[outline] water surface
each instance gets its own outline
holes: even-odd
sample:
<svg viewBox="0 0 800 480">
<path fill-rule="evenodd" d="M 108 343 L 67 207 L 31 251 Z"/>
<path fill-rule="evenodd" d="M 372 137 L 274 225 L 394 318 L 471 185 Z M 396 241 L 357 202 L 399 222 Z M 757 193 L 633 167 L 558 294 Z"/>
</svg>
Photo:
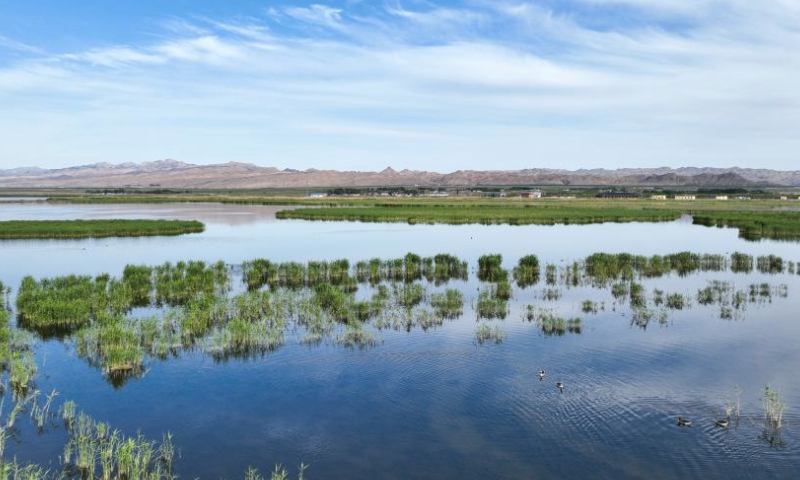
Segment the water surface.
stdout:
<svg viewBox="0 0 800 480">
<path fill-rule="evenodd" d="M 237 478 L 249 464 L 269 471 L 276 461 L 292 467 L 310 462 L 310 478 L 471 478 L 731 479 L 792 478 L 800 468 L 800 386 L 796 373 L 800 365 L 799 276 L 710 272 L 682 278 L 675 275 L 644 281 L 648 293 L 656 288 L 693 296 L 711 280 L 726 280 L 743 289 L 761 282 L 788 286 L 788 297 L 749 306 L 741 319 L 721 320 L 718 307 L 694 305 L 644 329 L 631 324 L 630 309 L 614 305 L 609 291 L 584 287 L 563 290 L 559 301 L 542 301 L 543 284 L 515 292 L 507 319 L 492 321 L 507 334 L 502 344 L 477 345 L 474 340 L 476 316 L 471 307 L 480 284 L 472 274 L 469 281 L 452 283 L 466 294 L 465 315 L 434 330 L 380 331 L 381 346 L 351 350 L 328 343 L 307 347 L 290 331 L 285 346 L 261 358 L 218 361 L 197 351 L 150 365 L 146 375 L 115 389 L 99 372 L 77 356 L 71 341 L 48 340 L 37 344 L 40 391 L 56 389 L 88 413 L 133 435 L 138 429 L 153 439 L 170 430 L 182 453 L 176 469 L 183 478 Z M 694 226 L 687 218 L 676 222 L 559 226 L 520 226 L 367 224 L 340 222 L 275 221 L 274 214 L 280 207 L 204 205 L 67 205 L 17 204 L 0 206 L 0 219 L 134 218 L 197 219 L 207 224 L 205 233 L 174 237 L 0 242 L 0 280 L 16 289 L 23 275 L 42 277 L 75 273 L 120 275 L 124 265 L 195 259 L 239 264 L 250 259 L 294 260 L 396 258 L 410 251 L 426 256 L 446 251 L 475 264 L 480 254 L 502 253 L 508 269 L 523 255 L 536 253 L 542 262 L 564 265 L 598 251 L 652 255 L 678 252 L 776 254 L 787 260 L 800 260 L 800 244 L 770 241 L 750 242 L 739 239 L 736 230 Z M 24 460 L 56 464 L 66 435 L 57 427 L 40 436 L 24 424 L 9 442 L 6 450 Z M 773 446 L 761 439 L 759 398 L 765 382 L 779 388 L 788 406 L 782 446 Z M 523 318 L 525 305 L 532 303 L 583 318 L 581 333 L 549 337 Z M 743 418 L 734 429 L 716 429 L 713 423 L 736 385 L 741 385 Z M 606 309 L 593 316 L 580 312 L 582 300 L 606 301 Z M 678 414 L 695 420 L 693 428 L 676 428 Z M 541 367 L 550 373 L 541 383 L 534 373 Z M 567 383 L 563 394 L 553 385 L 557 379 Z"/>
</svg>

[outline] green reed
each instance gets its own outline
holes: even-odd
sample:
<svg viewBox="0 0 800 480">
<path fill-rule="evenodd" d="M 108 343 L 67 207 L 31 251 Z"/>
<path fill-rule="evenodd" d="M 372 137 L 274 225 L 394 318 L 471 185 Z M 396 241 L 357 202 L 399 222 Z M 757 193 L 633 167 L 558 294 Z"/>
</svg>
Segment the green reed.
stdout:
<svg viewBox="0 0 800 480">
<path fill-rule="evenodd" d="M 539 282 L 540 272 L 540 266 L 538 257 L 535 255 L 526 255 L 519 259 L 518 264 L 513 270 L 513 277 L 519 287 L 524 288 L 534 285 Z"/>
<path fill-rule="evenodd" d="M 464 295 L 458 290 L 454 289 L 448 289 L 441 293 L 435 293 L 430 296 L 430 304 L 435 310 L 435 314 L 445 319 L 455 319 L 459 317 L 463 314 Z"/>
<path fill-rule="evenodd" d="M 492 326 L 485 322 L 480 322 L 476 327 L 474 337 L 477 344 L 482 345 L 486 343 L 493 343 L 498 344 L 502 343 L 505 337 L 505 334 L 499 326 Z"/>
<path fill-rule="evenodd" d="M 490 285 L 480 290 L 477 301 L 474 307 L 476 311 L 478 319 L 505 319 L 508 313 L 508 301 L 498 296 L 498 286 L 494 285 Z"/>
</svg>

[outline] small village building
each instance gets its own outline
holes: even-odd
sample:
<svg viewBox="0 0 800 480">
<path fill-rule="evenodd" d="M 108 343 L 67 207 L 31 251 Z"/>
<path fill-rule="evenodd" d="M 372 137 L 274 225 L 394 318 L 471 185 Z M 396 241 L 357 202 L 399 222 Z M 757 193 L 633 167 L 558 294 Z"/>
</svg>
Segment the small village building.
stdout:
<svg viewBox="0 0 800 480">
<path fill-rule="evenodd" d="M 676 195 L 674 200 L 687 201 L 692 201 L 696 200 L 696 195 Z"/>
<path fill-rule="evenodd" d="M 527 192 L 522 192 L 520 195 L 521 198 L 536 199 L 541 199 L 542 197 L 542 192 L 538 190 Z"/>
<path fill-rule="evenodd" d="M 715 199 L 721 201 L 725 201 L 729 200 L 729 197 L 725 195 L 719 195 L 721 196 L 716 196 Z"/>
<path fill-rule="evenodd" d="M 667 200 L 667 196 L 665 195 L 652 195 L 651 198 L 653 200 Z"/>
</svg>

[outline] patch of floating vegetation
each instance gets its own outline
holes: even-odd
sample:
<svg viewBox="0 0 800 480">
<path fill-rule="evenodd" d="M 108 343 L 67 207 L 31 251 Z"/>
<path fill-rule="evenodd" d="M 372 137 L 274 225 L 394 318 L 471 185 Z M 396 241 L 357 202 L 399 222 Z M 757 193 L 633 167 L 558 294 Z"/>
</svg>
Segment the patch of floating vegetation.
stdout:
<svg viewBox="0 0 800 480">
<path fill-rule="evenodd" d="M 172 220 L 132 220 L 114 219 L 112 220 L 24 220 L 0 221 L 0 239 L 65 239 L 121 237 L 161 236 L 181 235 L 191 233 L 202 233 L 206 227 L 200 222 L 196 221 Z"/>
</svg>

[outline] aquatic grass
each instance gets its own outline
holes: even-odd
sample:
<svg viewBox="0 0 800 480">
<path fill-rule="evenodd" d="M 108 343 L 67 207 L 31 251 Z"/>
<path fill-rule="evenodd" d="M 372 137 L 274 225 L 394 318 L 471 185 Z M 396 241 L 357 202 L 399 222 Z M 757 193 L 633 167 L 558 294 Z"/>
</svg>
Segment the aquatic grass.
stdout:
<svg viewBox="0 0 800 480">
<path fill-rule="evenodd" d="M 780 393 L 774 389 L 768 384 L 766 383 L 761 401 L 764 414 L 764 425 L 765 429 L 776 430 L 782 428 L 783 424 L 783 415 L 786 408 L 786 404 L 781 399 Z"/>
<path fill-rule="evenodd" d="M 774 255 L 769 255 L 767 256 L 759 256 L 757 260 L 757 267 L 758 271 L 762 273 L 775 274 L 779 274 L 784 272 L 784 263 L 782 258 L 778 256 Z"/>
<path fill-rule="evenodd" d="M 536 323 L 542 333 L 546 336 L 562 336 L 567 333 L 580 334 L 582 330 L 582 320 L 579 318 L 566 319 L 557 315 L 552 309 L 544 308 L 538 308 L 534 305 L 530 304 L 526 306 L 524 317 L 526 320 Z"/>
<path fill-rule="evenodd" d="M 689 299 L 685 296 L 679 293 L 671 293 L 666 296 L 666 308 L 673 310 L 682 310 L 687 307 L 689 303 Z"/>
<path fill-rule="evenodd" d="M 476 327 L 474 336 L 475 342 L 479 345 L 483 345 L 486 343 L 490 343 L 501 344 L 505 338 L 505 334 L 499 326 L 492 326 L 485 322 L 481 322 Z"/>
<path fill-rule="evenodd" d="M 167 434 L 170 444 L 166 447 L 139 434 L 130 438 L 117 430 L 113 430 L 108 424 L 96 421 L 81 411 L 68 429 L 69 438 L 62 453 L 62 462 L 66 467 L 76 469 L 82 476 L 102 480 L 134 480 L 169 480 L 173 479 L 171 462 L 174 457 L 174 450 L 171 446 L 171 435 Z"/>
<path fill-rule="evenodd" d="M 16 303 L 20 324 L 43 332 L 52 331 L 70 331 L 85 325 L 89 322 L 94 312 L 95 281 L 89 276 L 80 276 L 71 275 L 49 279 L 35 280 L 30 276 L 24 277 L 18 291 Z"/>
<path fill-rule="evenodd" d="M 503 280 L 496 283 L 493 290 L 495 297 L 498 299 L 508 301 L 511 297 L 512 288 L 510 284 L 507 280 Z"/>
<path fill-rule="evenodd" d="M 421 223 L 465 224 L 509 224 L 514 225 L 537 224 L 545 225 L 566 224 L 583 224 L 613 222 L 651 221 L 671 221 L 680 218 L 682 212 L 662 209 L 655 209 L 637 206 L 633 209 L 629 205 L 594 202 L 589 207 L 585 204 L 544 204 L 540 205 L 522 204 L 503 204 L 451 203 L 446 205 L 409 203 L 403 204 L 383 204 L 379 206 L 341 207 L 323 209 L 317 208 L 304 208 L 279 211 L 276 216 L 280 219 L 298 219 L 322 221 L 403 222 L 412 224 Z"/>
<path fill-rule="evenodd" d="M 729 260 L 721 255 L 698 254 L 690 252 L 680 252 L 662 256 L 656 255 L 650 257 L 633 255 L 628 253 L 611 254 L 605 253 L 595 253 L 586 258 L 584 262 L 585 274 L 597 285 L 602 285 L 613 281 L 624 280 L 633 280 L 637 275 L 647 278 L 660 277 L 670 273 L 676 273 L 682 277 L 698 271 L 723 271 L 728 268 Z"/>
<path fill-rule="evenodd" d="M 749 273 L 753 271 L 753 256 L 739 252 L 734 252 L 731 256 L 731 271 L 735 273 Z"/>
<path fill-rule="evenodd" d="M 540 272 L 539 258 L 535 255 L 526 255 L 519 259 L 518 264 L 513 270 L 513 277 L 519 287 L 523 289 L 536 284 L 539 282 Z"/>
<path fill-rule="evenodd" d="M 748 240 L 758 240 L 764 238 L 779 240 L 795 240 L 800 238 L 800 212 L 792 211 L 762 211 L 756 212 L 752 211 L 705 211 L 693 213 L 693 223 L 697 225 L 738 228 L 740 238 Z"/>
<path fill-rule="evenodd" d="M 663 325 L 667 323 L 669 317 L 667 311 L 662 309 L 660 310 L 656 310 L 645 307 L 639 307 L 632 309 L 631 324 L 643 329 L 647 328 L 652 320 L 657 320 L 659 324 Z"/>
<path fill-rule="evenodd" d="M 14 392 L 18 395 L 22 395 L 29 391 L 35 381 L 38 369 L 33 353 L 29 350 L 23 351 L 16 351 L 11 354 L 8 360 L 9 382 Z"/>
<path fill-rule="evenodd" d="M 174 264 L 167 262 L 155 268 L 155 283 L 156 305 L 179 306 L 194 298 L 201 296 L 213 296 L 222 294 L 228 291 L 230 284 L 229 274 L 227 266 L 222 262 L 209 265 L 201 261 L 193 261 L 185 262 L 181 261 Z"/>
<path fill-rule="evenodd" d="M 558 280 L 557 275 L 557 266 L 553 264 L 547 264 L 545 268 L 545 280 L 548 285 L 556 285 Z"/>
<path fill-rule="evenodd" d="M 204 232 L 205 227 L 201 222 L 195 221 L 171 220 L 135 220 L 113 219 L 111 220 L 22 220 L 0 221 L 0 239 L 66 239 L 89 238 L 124 237 L 155 236 L 170 236 Z"/>
<path fill-rule="evenodd" d="M 766 384 L 761 398 L 761 402 L 763 411 L 763 427 L 762 438 L 771 445 L 780 447 L 784 445 L 781 432 L 783 425 L 783 416 L 786 408 L 786 404 L 782 400 L 780 392 L 774 389 L 768 384 Z"/>
<path fill-rule="evenodd" d="M 592 314 L 597 314 L 601 306 L 597 302 L 590 300 L 586 300 L 582 302 L 581 309 L 583 313 Z"/>
<path fill-rule="evenodd" d="M 645 291 L 643 285 L 639 283 L 635 282 L 631 282 L 628 289 L 629 301 L 631 308 L 641 308 L 646 306 L 646 300 Z"/>
<path fill-rule="evenodd" d="M 145 265 L 128 265 L 124 268 L 122 282 L 130 288 L 131 304 L 137 307 L 145 307 L 150 305 L 153 288 L 153 268 Z"/>
<path fill-rule="evenodd" d="M 505 319 L 508 313 L 508 301 L 497 296 L 497 286 L 491 285 L 480 290 L 475 307 L 478 319 Z"/>
<path fill-rule="evenodd" d="M 374 333 L 366 329 L 362 323 L 351 323 L 346 326 L 344 330 L 336 337 L 335 342 L 339 345 L 348 348 L 357 348 L 361 349 L 369 347 L 373 347 L 381 344 L 382 342 Z"/>
<path fill-rule="evenodd" d="M 542 292 L 542 299 L 548 301 L 556 301 L 560 299 L 562 295 L 561 289 L 556 288 L 545 288 Z"/>
<path fill-rule="evenodd" d="M 392 296 L 396 304 L 406 308 L 410 308 L 418 305 L 426 299 L 427 293 L 425 287 L 419 283 L 394 283 L 392 286 Z"/>
<path fill-rule="evenodd" d="M 31 419 L 39 431 L 43 431 L 47 421 L 51 416 L 51 409 L 53 401 L 58 394 L 58 392 L 54 389 L 47 395 L 44 403 L 40 405 L 36 400 L 39 393 L 38 391 L 33 394 L 34 398 L 29 414 Z"/>
<path fill-rule="evenodd" d="M 482 255 L 478 260 L 478 279 L 483 282 L 498 282 L 507 280 L 508 274 L 509 273 L 502 268 L 502 255 L 498 254 L 490 254 L 486 255 Z"/>
<path fill-rule="evenodd" d="M 0 480 L 43 480 L 53 478 L 53 480 L 59 480 L 65 477 L 63 474 L 53 476 L 52 472 L 40 466 L 33 464 L 22 465 L 15 459 L 11 461 L 0 461 Z"/>
<path fill-rule="evenodd" d="M 431 295 L 430 302 L 431 305 L 434 309 L 437 316 L 446 319 L 455 319 L 459 317 L 463 314 L 464 295 L 458 290 L 454 289 L 448 289 L 441 293 L 435 293 Z"/>
<path fill-rule="evenodd" d="M 262 322 L 253 324 L 238 320 L 234 320 L 224 327 L 214 330 L 202 350 L 217 359 L 226 359 L 230 357 L 242 358 L 263 355 L 280 347 L 284 342 L 284 335 L 282 330 L 270 328 Z"/>
</svg>

